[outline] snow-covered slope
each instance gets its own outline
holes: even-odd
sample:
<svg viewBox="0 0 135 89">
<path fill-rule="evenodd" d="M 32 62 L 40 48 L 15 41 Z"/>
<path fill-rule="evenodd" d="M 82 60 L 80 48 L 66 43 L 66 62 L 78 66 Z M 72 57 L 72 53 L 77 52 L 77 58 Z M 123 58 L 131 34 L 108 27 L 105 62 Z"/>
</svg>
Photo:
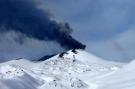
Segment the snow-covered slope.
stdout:
<svg viewBox="0 0 135 89">
<path fill-rule="evenodd" d="M 94 80 L 95 82 L 99 87 L 99 89 L 135 89 L 135 75 L 134 77 L 135 73 L 135 60 L 133 61 L 127 65 L 122 69 L 118 71 L 117 70 L 114 74 L 101 78 L 100 80 L 98 79 L 99 80 L 96 79 Z"/>
<path fill-rule="evenodd" d="M 135 89 L 134 82 L 135 84 L 135 78 L 133 75 L 135 74 L 134 69 L 135 62 L 133 62 L 127 65 L 121 63 L 109 62 L 95 56 L 85 51 L 81 50 L 76 50 L 74 53 L 72 50 L 62 54 L 63 55 L 59 54 L 45 61 L 41 62 L 33 62 L 23 59 L 19 60 L 15 60 L 0 64 L 0 89 Z"/>
</svg>

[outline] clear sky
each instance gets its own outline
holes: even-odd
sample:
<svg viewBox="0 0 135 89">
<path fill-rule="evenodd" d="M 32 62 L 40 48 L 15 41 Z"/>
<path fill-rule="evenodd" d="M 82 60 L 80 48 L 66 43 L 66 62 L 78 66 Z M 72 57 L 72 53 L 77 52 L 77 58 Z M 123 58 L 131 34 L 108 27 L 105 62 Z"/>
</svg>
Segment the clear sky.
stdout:
<svg viewBox="0 0 135 89">
<path fill-rule="evenodd" d="M 72 34 L 74 37 L 87 45 L 87 50 L 92 53 L 96 54 L 96 55 L 108 60 L 128 61 L 135 58 L 135 9 L 135 0 L 43 0 L 45 1 L 43 6 L 47 9 L 54 15 L 56 19 L 61 21 L 68 22 L 74 30 L 73 34 Z"/>
</svg>

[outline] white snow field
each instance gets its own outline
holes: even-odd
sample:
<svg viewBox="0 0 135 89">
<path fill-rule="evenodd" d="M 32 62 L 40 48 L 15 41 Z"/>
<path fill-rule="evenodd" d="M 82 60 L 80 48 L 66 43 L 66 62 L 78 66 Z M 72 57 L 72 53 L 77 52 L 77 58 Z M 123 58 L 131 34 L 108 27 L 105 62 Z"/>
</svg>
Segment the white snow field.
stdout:
<svg viewBox="0 0 135 89">
<path fill-rule="evenodd" d="M 45 61 L 41 62 L 34 62 L 26 60 L 27 59 L 14 60 L 4 63 L 0 63 L 0 89 L 135 89 L 135 69 L 134 64 L 135 66 L 135 61 L 132 62 L 128 64 L 106 61 L 91 54 L 85 51 L 81 50 L 76 50 L 76 52 L 68 51 L 68 52 L 63 55 L 65 56 L 60 57 L 60 54 L 57 55 Z"/>
</svg>

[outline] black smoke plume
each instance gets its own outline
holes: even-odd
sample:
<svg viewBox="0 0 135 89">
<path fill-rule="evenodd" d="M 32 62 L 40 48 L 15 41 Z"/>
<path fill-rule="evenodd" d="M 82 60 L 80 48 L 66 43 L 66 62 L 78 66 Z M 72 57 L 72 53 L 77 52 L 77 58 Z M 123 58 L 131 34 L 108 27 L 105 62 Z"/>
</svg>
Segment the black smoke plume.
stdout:
<svg viewBox="0 0 135 89">
<path fill-rule="evenodd" d="M 67 23 L 57 23 L 56 21 L 52 20 L 51 21 L 51 16 L 47 12 L 40 8 L 38 6 L 34 0 L 0 0 L 0 27 L 4 27 L 6 29 L 0 29 L 0 32 L 4 32 L 8 31 L 13 30 L 16 32 L 20 32 L 26 35 L 26 36 L 40 40 L 53 40 L 58 42 L 63 48 L 67 49 L 71 49 L 75 48 L 80 49 L 85 49 L 85 45 L 82 44 L 76 40 L 71 37 L 70 34 L 73 31 Z"/>
</svg>

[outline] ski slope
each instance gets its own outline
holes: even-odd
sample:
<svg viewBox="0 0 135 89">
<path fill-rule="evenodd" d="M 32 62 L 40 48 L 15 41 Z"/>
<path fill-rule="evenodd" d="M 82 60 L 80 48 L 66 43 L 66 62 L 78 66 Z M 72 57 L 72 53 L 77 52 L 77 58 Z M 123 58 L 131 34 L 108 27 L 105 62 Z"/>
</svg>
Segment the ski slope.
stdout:
<svg viewBox="0 0 135 89">
<path fill-rule="evenodd" d="M 71 50 L 62 55 L 62 57 L 60 57 L 61 53 L 45 61 L 39 62 L 31 61 L 25 60 L 27 59 L 13 60 L 5 63 L 1 63 L 0 66 L 0 89 L 135 89 L 135 69 L 134 64 L 135 66 L 135 61 L 132 62 L 128 64 L 118 63 L 114 62 L 106 61 L 94 55 L 82 50 L 77 50 L 74 52 Z"/>
</svg>

